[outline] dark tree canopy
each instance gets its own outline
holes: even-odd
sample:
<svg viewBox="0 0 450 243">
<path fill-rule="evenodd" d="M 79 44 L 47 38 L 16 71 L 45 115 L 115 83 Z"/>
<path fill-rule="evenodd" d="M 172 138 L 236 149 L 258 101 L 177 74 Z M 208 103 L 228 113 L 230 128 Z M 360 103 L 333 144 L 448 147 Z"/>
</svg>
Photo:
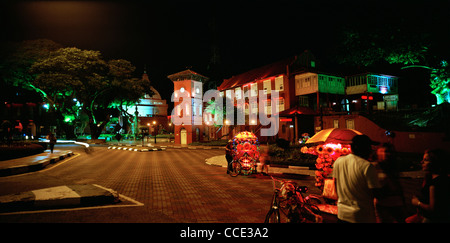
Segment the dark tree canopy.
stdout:
<svg viewBox="0 0 450 243">
<path fill-rule="evenodd" d="M 346 17 L 355 19 L 356 23 L 342 25 L 338 33 L 338 43 L 335 56 L 338 63 L 368 68 L 386 64 L 395 65 L 398 69 L 417 68 L 424 68 L 430 71 L 430 86 L 438 104 L 445 102 L 450 102 L 449 69 L 447 64 L 450 59 L 450 49 L 448 45 L 450 41 L 450 3 L 446 1 L 415 1 L 411 2 L 393 1 L 388 4 L 373 5 L 370 1 L 366 5 L 351 9 L 355 13 Z"/>
</svg>

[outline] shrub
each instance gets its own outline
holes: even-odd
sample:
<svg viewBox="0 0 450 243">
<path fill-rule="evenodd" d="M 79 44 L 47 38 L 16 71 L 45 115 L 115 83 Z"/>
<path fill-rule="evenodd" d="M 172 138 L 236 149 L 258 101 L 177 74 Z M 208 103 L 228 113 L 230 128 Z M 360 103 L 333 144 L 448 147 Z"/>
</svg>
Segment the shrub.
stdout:
<svg viewBox="0 0 450 243">
<path fill-rule="evenodd" d="M 270 163 L 273 164 L 283 165 L 290 166 L 288 165 L 297 166 L 307 166 L 315 169 L 315 163 L 318 155 L 306 154 L 301 152 L 299 147 L 290 147 L 286 149 L 281 148 L 275 144 L 269 146 Z"/>
<path fill-rule="evenodd" d="M 23 157 L 41 153 L 46 149 L 42 146 L 38 144 L 30 143 L 26 143 L 24 144 L 14 144 L 10 146 L 4 146 L 0 147 L 0 160 L 6 160 Z"/>
</svg>

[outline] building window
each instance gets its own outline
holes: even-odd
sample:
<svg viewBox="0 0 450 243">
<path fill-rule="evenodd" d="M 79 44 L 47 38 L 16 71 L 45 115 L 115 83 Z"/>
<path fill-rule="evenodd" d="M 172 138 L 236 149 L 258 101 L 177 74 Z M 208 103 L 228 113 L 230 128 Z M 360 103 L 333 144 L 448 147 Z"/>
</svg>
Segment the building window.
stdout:
<svg viewBox="0 0 450 243">
<path fill-rule="evenodd" d="M 237 87 L 235 90 L 235 98 L 238 99 L 242 99 L 241 91 L 241 87 Z"/>
<path fill-rule="evenodd" d="M 350 104 L 348 99 L 342 99 L 341 102 L 342 110 L 344 111 L 348 111 L 346 112 L 350 111 Z"/>
<path fill-rule="evenodd" d="M 232 98 L 232 90 L 226 90 L 226 97 L 227 99 L 234 100 L 234 96 L 233 99 Z"/>
<path fill-rule="evenodd" d="M 339 128 L 339 120 L 338 119 L 334 119 L 333 122 L 333 128 Z"/>
<path fill-rule="evenodd" d="M 265 114 L 272 114 L 271 100 L 268 100 L 264 101 L 264 104 L 265 108 L 264 110 Z"/>
<path fill-rule="evenodd" d="M 271 92 L 271 80 L 267 80 L 263 82 L 263 86 L 264 94 L 270 94 Z"/>
<path fill-rule="evenodd" d="M 285 108 L 284 99 L 283 97 L 280 97 L 278 107 L 279 112 L 284 111 Z"/>
<path fill-rule="evenodd" d="M 302 87 L 310 87 L 311 85 L 311 79 L 312 78 L 308 77 L 304 79 L 303 78 L 303 82 Z"/>
<path fill-rule="evenodd" d="M 309 107 L 309 101 L 308 96 L 299 96 L 299 106 L 305 107 Z"/>
<path fill-rule="evenodd" d="M 346 120 L 346 128 L 349 129 L 355 129 L 354 119 L 353 121 L 353 119 L 350 119 Z"/>
<path fill-rule="evenodd" d="M 251 109 L 250 113 L 253 114 L 257 114 L 258 110 L 258 104 L 257 102 L 253 102 L 251 103 L 250 104 Z"/>
<path fill-rule="evenodd" d="M 275 90 L 284 91 L 283 82 L 284 78 L 283 80 L 283 76 L 282 76 L 275 78 Z"/>
<path fill-rule="evenodd" d="M 302 80 L 299 75 L 296 75 L 295 78 L 295 86 L 296 90 L 301 89 L 302 87 Z"/>
<path fill-rule="evenodd" d="M 258 95 L 258 85 L 257 83 L 253 83 L 252 85 L 251 83 L 251 96 L 253 96 L 257 97 Z"/>
</svg>

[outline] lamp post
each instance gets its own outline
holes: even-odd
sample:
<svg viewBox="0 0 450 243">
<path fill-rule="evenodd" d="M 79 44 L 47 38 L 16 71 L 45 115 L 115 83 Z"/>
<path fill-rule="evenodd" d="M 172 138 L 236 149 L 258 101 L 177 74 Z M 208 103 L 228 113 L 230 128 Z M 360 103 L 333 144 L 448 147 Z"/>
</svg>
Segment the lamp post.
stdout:
<svg viewBox="0 0 450 243">
<path fill-rule="evenodd" d="M 148 131 L 147 142 L 149 142 L 150 133 L 151 129 L 151 124 L 149 123 L 147 123 L 148 129 L 149 133 Z"/>
<path fill-rule="evenodd" d="M 155 145 L 156 143 L 156 138 L 157 132 L 156 121 L 153 121 L 153 127 L 154 141 Z"/>
</svg>

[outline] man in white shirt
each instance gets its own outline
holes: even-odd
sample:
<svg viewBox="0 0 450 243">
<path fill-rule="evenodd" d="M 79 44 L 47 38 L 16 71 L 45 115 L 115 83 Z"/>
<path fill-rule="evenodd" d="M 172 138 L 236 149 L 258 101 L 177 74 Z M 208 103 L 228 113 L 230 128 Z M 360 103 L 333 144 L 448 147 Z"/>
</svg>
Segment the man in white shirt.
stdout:
<svg viewBox="0 0 450 243">
<path fill-rule="evenodd" d="M 372 151 L 371 146 L 379 143 L 371 141 L 369 137 L 365 135 L 358 135 L 353 138 L 351 146 L 352 154 L 338 158 L 334 163 L 332 175 L 336 180 L 336 189 L 338 197 L 338 216 L 339 222 L 362 223 L 376 223 L 374 203 L 374 196 L 378 198 L 379 194 L 377 189 L 381 187 L 378 180 L 376 169 L 367 159 Z"/>
</svg>

